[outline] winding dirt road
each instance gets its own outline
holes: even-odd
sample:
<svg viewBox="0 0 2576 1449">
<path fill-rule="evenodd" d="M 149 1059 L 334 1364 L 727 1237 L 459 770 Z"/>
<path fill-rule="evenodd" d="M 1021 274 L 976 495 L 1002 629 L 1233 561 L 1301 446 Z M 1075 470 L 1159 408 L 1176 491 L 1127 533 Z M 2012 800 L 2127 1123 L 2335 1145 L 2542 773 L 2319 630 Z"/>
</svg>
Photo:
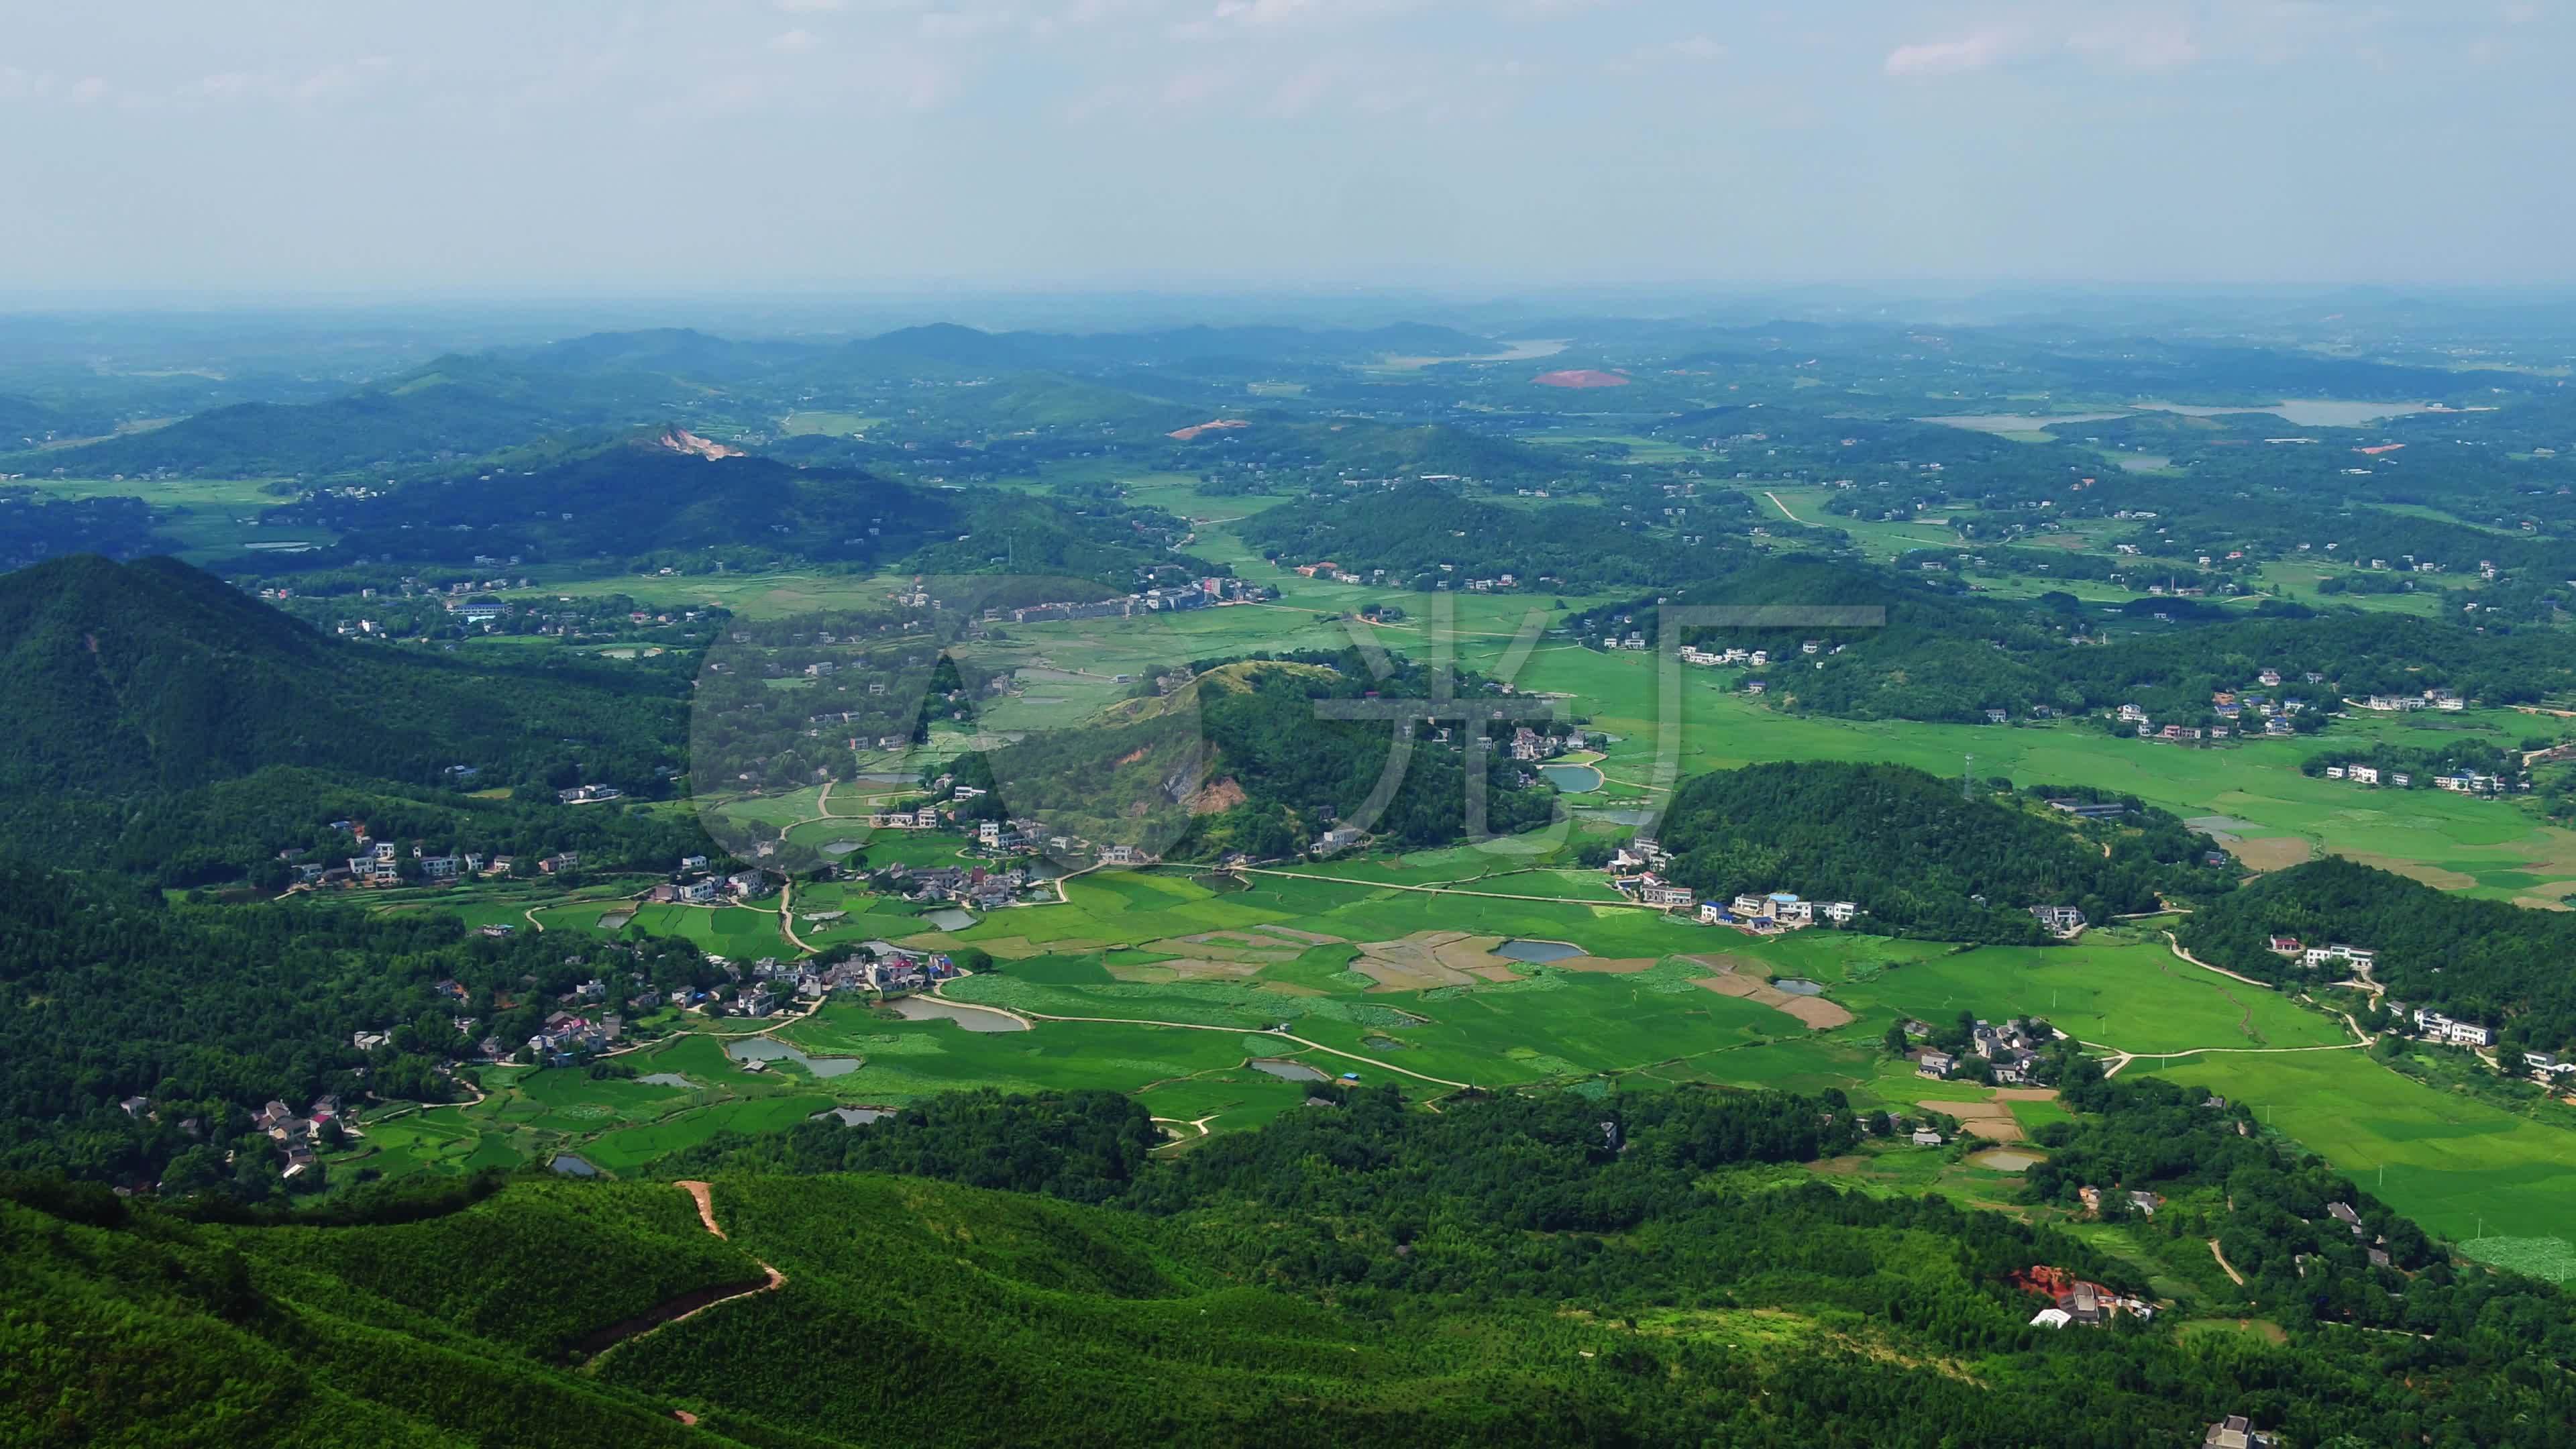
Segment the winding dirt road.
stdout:
<svg viewBox="0 0 2576 1449">
<path fill-rule="evenodd" d="M 769 1263 L 754 1260 L 765 1275 L 764 1282 L 697 1302 L 692 1301 L 707 1290 L 683 1295 L 608 1331 L 615 1336 L 591 1350 L 584 1372 L 596 1372 L 598 1364 L 613 1350 L 676 1323 L 684 1322 L 719 1305 L 780 1289 L 788 1281 L 786 1275 Z M 719 1239 L 728 1238 L 714 1216 L 710 1184 L 703 1181 L 683 1181 L 673 1184 L 691 1196 L 705 1230 Z M 674 1410 L 683 1422 L 695 1422 L 686 1412 Z"/>
</svg>

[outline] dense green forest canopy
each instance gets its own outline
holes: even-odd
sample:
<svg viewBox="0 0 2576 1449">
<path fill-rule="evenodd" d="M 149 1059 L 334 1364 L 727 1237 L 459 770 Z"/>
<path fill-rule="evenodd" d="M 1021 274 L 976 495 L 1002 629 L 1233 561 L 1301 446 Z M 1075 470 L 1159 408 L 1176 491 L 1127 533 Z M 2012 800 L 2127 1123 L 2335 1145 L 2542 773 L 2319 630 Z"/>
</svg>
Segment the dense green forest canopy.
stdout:
<svg viewBox="0 0 2576 1449">
<path fill-rule="evenodd" d="M 151 509 L 141 498 L 116 496 L 70 499 L 55 498 L 24 485 L 0 485 L 0 570 L 18 570 L 61 555 L 87 553 L 120 559 L 169 552 L 170 542 L 158 529 Z"/>
<path fill-rule="evenodd" d="M 249 1119 L 268 1100 L 283 1100 L 300 1114 L 315 1097 L 451 1100 L 469 1095 L 446 1071 L 492 1035 L 516 1050 L 565 992 L 594 977 L 612 983 L 616 1002 L 633 993 L 721 981 L 698 948 L 679 942 L 573 942 L 531 931 L 497 937 L 469 931 L 450 914 L 378 915 L 321 901 L 237 906 L 165 904 L 157 894 L 101 877 L 0 865 L 0 981 L 12 1005 L 0 1015 L 0 1164 L 120 1183 L 160 1182 L 172 1193 L 215 1187 L 255 1200 L 278 1190 L 278 1152 Z M 390 1041 L 364 1051 L 353 1045 L 357 1032 L 390 1033 Z M 119 1109 L 132 1096 L 151 1100 L 149 1116 Z"/>
<path fill-rule="evenodd" d="M 452 474 L 396 486 L 329 490 L 270 514 L 278 523 L 337 533 L 338 545 L 295 557 L 300 567 L 329 568 L 364 559 L 461 563 L 476 558 L 532 563 L 606 560 L 617 566 L 705 567 L 710 550 L 730 559 L 742 551 L 859 569 L 905 561 L 917 570 L 956 573 L 1008 568 L 1099 577 L 1123 585 L 1166 564 L 1207 573 L 1209 566 L 1167 553 L 1185 530 L 1170 516 L 1112 505 L 1068 505 L 1028 495 L 926 488 L 848 470 L 795 468 L 766 457 L 702 457 L 672 432 L 576 453 L 529 469 Z"/>
<path fill-rule="evenodd" d="M 2071 904 L 2093 921 L 2160 908 L 2160 897 L 2199 898 L 2224 894 L 2233 884 L 2233 870 L 2205 864 L 2206 843 L 2170 814 L 2129 801 L 2129 815 L 2088 821 L 2048 806 L 2042 793 L 1964 799 L 1959 784 L 1905 766 L 1818 762 L 1765 764 L 1701 775 L 1680 786 L 1660 825 L 1660 842 L 1675 855 L 1669 874 L 1721 903 L 1741 894 L 1786 890 L 1816 900 L 1851 900 L 1861 907 L 1867 927 L 1934 938 L 1999 943 L 2050 940 L 2029 908 Z"/>
<path fill-rule="evenodd" d="M 1669 585 L 1701 576 L 1717 564 L 1658 526 L 1670 520 L 1574 502 L 1529 509 L 1478 500 L 1437 484 L 1345 485 L 1256 514 L 1245 525 L 1246 537 L 1281 566 L 1294 567 L 1329 561 L 1360 577 L 1422 590 L 1464 591 L 1471 581 L 1495 582 L 1508 573 L 1521 589 L 1590 592 Z M 1714 537 L 1705 547 L 1711 555 L 1723 551 Z M 1711 534 L 1721 510 L 1711 507 Z"/>
<path fill-rule="evenodd" d="M 2563 1053 L 2576 1047 L 2576 916 L 2498 901 L 2468 898 L 2339 857 L 2329 857 L 2266 876 L 2181 923 L 2177 936 L 2204 959 L 2269 981 L 2315 981 L 2317 971 L 2269 950 L 2270 937 L 2285 935 L 2309 945 L 2348 944 L 2376 950 L 2372 976 L 2394 998 L 2499 1029 L 2499 1038 L 2512 1047 Z M 2325 969 L 2339 974 L 2347 968 L 2338 961 Z"/>
<path fill-rule="evenodd" d="M 555 761 L 567 747 L 588 749 L 601 766 L 649 779 L 656 765 L 675 765 L 682 710 L 655 676 L 613 674 L 577 659 L 544 657 L 520 666 L 468 665 L 434 655 L 388 652 L 322 635 L 209 575 L 163 557 L 122 565 L 91 556 L 66 558 L 0 577 L 0 726 L 14 742 L 0 768 L 0 800 L 16 804 L 89 796 L 120 801 L 187 790 L 272 765 L 291 764 L 416 785 L 439 784 L 450 765 L 478 766 L 505 782 Z"/>
</svg>

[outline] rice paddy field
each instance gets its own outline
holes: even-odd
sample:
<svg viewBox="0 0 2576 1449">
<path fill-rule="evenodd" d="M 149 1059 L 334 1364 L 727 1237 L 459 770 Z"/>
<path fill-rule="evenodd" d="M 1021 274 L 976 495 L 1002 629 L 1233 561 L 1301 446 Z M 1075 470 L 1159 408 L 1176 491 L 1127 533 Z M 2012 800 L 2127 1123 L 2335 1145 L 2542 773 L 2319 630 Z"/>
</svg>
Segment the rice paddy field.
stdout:
<svg viewBox="0 0 2576 1449">
<path fill-rule="evenodd" d="M 296 480 L 280 478 L 78 478 L 35 475 L 19 481 L 48 495 L 69 500 L 116 496 L 141 497 L 155 512 L 155 528 L 179 543 L 181 556 L 196 561 L 249 549 L 275 548 L 298 543 L 325 546 L 337 540 L 328 530 L 287 531 L 261 528 L 257 515 L 295 496 Z"/>
<path fill-rule="evenodd" d="M 2469 1245 L 2477 1255 L 2516 1266 L 2546 1264 L 2569 1253 L 2576 1225 L 2576 1132 L 2525 1119 L 2462 1093 L 2447 1092 L 2394 1072 L 2360 1051 L 2206 1056 L 2167 1064 L 2140 1062 L 2130 1070 L 2152 1070 L 2255 1105 L 2268 1127 L 2315 1151 L 2434 1232 Z"/>
</svg>

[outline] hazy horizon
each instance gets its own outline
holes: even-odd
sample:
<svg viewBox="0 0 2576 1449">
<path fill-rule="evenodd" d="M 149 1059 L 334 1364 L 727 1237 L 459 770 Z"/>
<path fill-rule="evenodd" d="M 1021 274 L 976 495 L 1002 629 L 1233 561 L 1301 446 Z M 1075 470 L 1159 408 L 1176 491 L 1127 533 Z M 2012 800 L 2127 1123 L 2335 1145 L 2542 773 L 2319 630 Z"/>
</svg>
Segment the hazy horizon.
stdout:
<svg viewBox="0 0 2576 1449">
<path fill-rule="evenodd" d="M 430 12 L 220 12 L 164 3 L 19 15 L 0 60 L 1 181 L 25 201 L 0 244 L 0 306 L 584 296 L 1423 289 L 1454 295 L 1599 286 L 1762 289 L 1854 278 L 1887 288 L 1990 285 L 2558 287 L 2576 279 L 2560 239 L 2576 217 L 2544 151 L 2576 111 L 2562 79 L 2576 23 L 2544 4 L 2119 3 L 2082 6 L 1861 0 L 1820 19 L 1794 8 L 1612 0 L 762 0 L 534 12 L 472 0 Z"/>
</svg>

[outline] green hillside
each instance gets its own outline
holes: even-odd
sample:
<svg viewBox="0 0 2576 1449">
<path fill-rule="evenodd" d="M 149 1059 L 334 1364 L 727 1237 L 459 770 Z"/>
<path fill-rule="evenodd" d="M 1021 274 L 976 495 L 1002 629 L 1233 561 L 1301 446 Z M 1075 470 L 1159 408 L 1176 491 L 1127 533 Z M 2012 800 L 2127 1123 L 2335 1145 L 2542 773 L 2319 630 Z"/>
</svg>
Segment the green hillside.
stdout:
<svg viewBox="0 0 2576 1449">
<path fill-rule="evenodd" d="M 1712 1092 L 1452 1098 L 1434 1113 L 1381 1090 L 1331 1089 L 1267 1127 L 1148 1158 L 1141 1107 L 1109 1097 L 995 1098 L 709 1145 L 678 1184 L 481 1179 L 432 1194 L 350 1199 L 303 1220 L 162 1207 L 28 1178 L 0 1179 L 0 1264 L 14 1290 L 0 1325 L 0 1410 L 18 1443 L 1220 1445 L 2182 1445 L 2223 1414 L 2248 1413 L 2295 1444 L 2553 1446 L 2576 1425 L 2561 1363 L 2576 1346 L 2576 1306 L 2552 1286 L 2467 1268 L 2352 1184 L 2250 1132 L 2250 1116 L 2158 1079 L 2115 1083 L 2070 1062 L 2069 1117 L 2039 1132 L 2048 1167 L 1993 1188 L 2000 1211 L 1838 1183 L 1837 1163 L 1928 1155 L 1834 1096 Z M 2158 1309 L 2102 1328 L 2037 1326 L 2036 1269 L 2088 1279 Z M 944 1179 L 1014 1180 L 1014 1161 L 1099 1206 Z M 2387 1248 L 2382 1266 L 2324 1208 L 2339 1201 Z M 2082 1214 L 2078 1187 L 2099 1185 L 2114 1206 Z M 859 1158 L 924 1175 L 841 1172 Z"/>
<path fill-rule="evenodd" d="M 2077 905 L 2091 920 L 2158 909 L 2161 893 L 2223 892 L 2233 884 L 2232 872 L 2199 863 L 2207 844 L 2166 812 L 2139 809 L 2116 821 L 2084 822 L 2029 797 L 1964 798 L 1957 782 L 1898 765 L 1809 762 L 1759 765 L 1696 776 L 1675 792 L 1660 838 L 1676 857 L 1670 873 L 1716 901 L 1783 888 L 1816 899 L 1856 901 L 1877 929 L 1984 942 L 2037 942 L 2049 939 L 2028 908 L 2041 905 Z"/>
<path fill-rule="evenodd" d="M 1180 521 L 1144 510 L 1075 507 L 1015 493 L 923 487 L 848 469 L 802 468 L 762 456 L 701 456 L 677 430 L 641 433 L 607 445 L 513 455 L 535 466 L 421 479 L 386 489 L 320 493 L 269 514 L 273 520 L 338 534 L 337 547 L 259 563 L 261 568 L 325 569 L 368 558 L 464 565 L 478 558 L 624 567 L 657 561 L 698 571 L 717 561 L 742 566 L 774 561 L 815 561 L 855 569 L 903 563 L 917 571 L 982 572 L 1004 557 L 1021 569 L 1068 572 L 1120 584 L 1163 563 L 1192 564 L 1163 550 L 1183 532 Z"/>
<path fill-rule="evenodd" d="M 449 764 L 479 765 L 506 777 L 511 765 L 550 754 L 549 740 L 582 739 L 647 776 L 679 733 L 677 701 L 570 669 L 469 667 L 427 656 L 395 655 L 324 636 L 208 575 L 164 557 L 122 564 L 75 555 L 0 577 L 0 730 L 11 742 L 0 756 L 0 801 L 69 795 L 125 798 L 181 790 L 279 763 L 355 771 L 380 779 L 429 783 Z"/>
</svg>

